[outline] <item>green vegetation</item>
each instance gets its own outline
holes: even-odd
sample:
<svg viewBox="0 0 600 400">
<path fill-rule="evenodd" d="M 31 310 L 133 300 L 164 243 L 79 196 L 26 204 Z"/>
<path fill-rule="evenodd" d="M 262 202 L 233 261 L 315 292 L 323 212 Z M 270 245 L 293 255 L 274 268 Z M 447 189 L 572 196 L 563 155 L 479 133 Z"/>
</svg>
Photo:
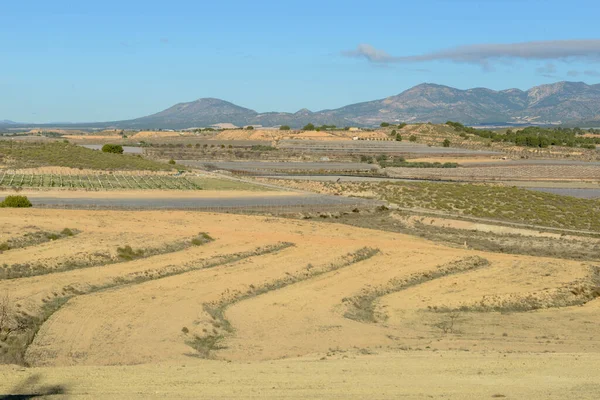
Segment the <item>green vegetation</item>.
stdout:
<svg viewBox="0 0 600 400">
<path fill-rule="evenodd" d="M 495 132 L 490 130 L 484 130 L 467 127 L 457 122 L 449 121 L 445 124 L 452 127 L 455 131 L 460 133 L 462 137 L 466 137 L 466 134 L 472 134 L 482 138 L 491 139 L 492 142 L 503 142 L 512 143 L 517 146 L 545 148 L 549 146 L 556 146 L 577 147 L 589 149 L 595 149 L 596 145 L 600 144 L 600 138 L 594 137 L 583 137 L 586 131 L 576 128 L 564 128 L 560 127 L 556 128 L 528 127 L 515 131 L 509 129 L 504 133 Z"/>
<path fill-rule="evenodd" d="M 254 130 L 254 127 L 251 125 L 248 126 L 244 129 L 249 130 Z"/>
<path fill-rule="evenodd" d="M 446 148 L 450 147 L 451 143 L 449 139 L 446 138 L 443 142 L 443 147 L 447 147 Z"/>
<path fill-rule="evenodd" d="M 101 152 L 74 145 L 61 142 L 43 143 L 38 143 L 7 141 L 0 141 L 0 160 L 2 160 L 12 168 L 21 168 L 51 166 L 58 166 L 85 169 L 110 170 L 171 170 L 169 165 L 146 159 L 138 155 L 118 154 Z"/>
<path fill-rule="evenodd" d="M 0 172 L 0 187 L 27 188 L 48 188 L 52 187 L 91 190 L 110 190 L 133 189 L 145 190 L 150 189 L 173 190 L 201 190 L 202 188 L 189 178 L 182 176 L 148 175 L 116 173 L 92 174 L 9 174 Z"/>
<path fill-rule="evenodd" d="M 411 142 L 415 142 L 417 141 L 417 137 L 415 135 L 411 135 L 409 138 L 410 143 Z"/>
<path fill-rule="evenodd" d="M 1 208 L 7 207 L 12 208 L 23 208 L 32 207 L 32 204 L 26 196 L 18 195 L 10 195 L 5 198 L 0 204 Z"/>
<path fill-rule="evenodd" d="M 380 127 L 384 127 L 383 128 L 391 126 L 390 125 L 390 124 L 386 122 L 382 122 L 380 125 Z"/>
<path fill-rule="evenodd" d="M 124 150 L 122 146 L 121 145 L 111 144 L 106 144 L 101 148 L 102 152 L 108 153 L 119 154 L 123 154 Z"/>
<path fill-rule="evenodd" d="M 310 123 L 306 125 L 303 128 L 303 130 L 314 130 L 315 128 L 314 124 Z"/>
<path fill-rule="evenodd" d="M 173 159 L 170 159 L 168 163 L 168 164 L 173 165 L 177 164 L 175 163 L 177 162 Z"/>
<path fill-rule="evenodd" d="M 197 237 L 192 239 L 191 243 L 195 246 L 199 246 L 214 241 L 214 237 L 213 239 L 209 234 L 205 232 L 201 232 Z"/>
<path fill-rule="evenodd" d="M 252 145 L 251 148 L 252 151 L 275 151 L 276 149 L 277 148 L 267 145 Z"/>
<path fill-rule="evenodd" d="M 289 131 L 291 129 L 290 126 L 286 125 L 281 125 L 279 129 L 283 131 Z"/>
<path fill-rule="evenodd" d="M 431 183 L 417 182 L 405 182 L 399 183 L 382 182 L 378 183 L 323 183 L 325 187 L 337 193 L 350 192 L 354 193 L 365 192 L 376 193 L 377 197 L 402 207 L 435 210 L 461 215 L 556 228 L 600 232 L 600 201 L 563 196 L 517 188 L 482 184 Z"/>
</svg>

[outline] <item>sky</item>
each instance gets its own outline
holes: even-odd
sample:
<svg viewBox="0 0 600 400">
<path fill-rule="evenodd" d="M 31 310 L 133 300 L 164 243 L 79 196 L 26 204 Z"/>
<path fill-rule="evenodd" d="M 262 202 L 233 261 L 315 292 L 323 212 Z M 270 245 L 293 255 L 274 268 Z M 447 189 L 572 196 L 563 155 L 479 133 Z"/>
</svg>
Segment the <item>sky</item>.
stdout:
<svg viewBox="0 0 600 400">
<path fill-rule="evenodd" d="M 176 104 L 206 97 L 219 98 L 260 112 L 332 109 L 358 102 L 379 99 L 399 93 L 419 83 L 428 82 L 461 88 L 486 87 L 496 90 L 511 88 L 528 89 L 532 86 L 564 80 L 600 83 L 600 31 L 596 22 L 600 7 L 595 0 L 530 0 L 310 1 L 198 1 L 184 0 L 158 1 L 129 1 L 3 0 L 0 5 L 0 119 L 34 123 L 113 121 L 150 115 Z"/>
</svg>

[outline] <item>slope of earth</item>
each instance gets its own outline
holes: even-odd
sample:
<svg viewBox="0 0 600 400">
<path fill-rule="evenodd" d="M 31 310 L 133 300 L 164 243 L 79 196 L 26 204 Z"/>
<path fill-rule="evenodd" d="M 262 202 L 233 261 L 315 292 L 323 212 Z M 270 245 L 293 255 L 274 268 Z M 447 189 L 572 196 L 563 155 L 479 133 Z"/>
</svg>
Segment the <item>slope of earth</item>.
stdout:
<svg viewBox="0 0 600 400">
<path fill-rule="evenodd" d="M 24 359 L 33 366 L 113 365 L 172 362 L 187 363 L 191 357 L 244 361 L 269 360 L 313 355 L 328 358 L 419 349 L 435 358 L 437 351 L 467 350 L 593 353 L 600 352 L 600 337 L 591 322 L 600 317 L 596 296 L 600 295 L 597 263 L 501 254 L 447 247 L 407 235 L 318 222 L 207 213 L 173 212 L 60 211 L 31 209 L 0 211 L 4 229 L 11 237 L 32 226 L 45 230 L 56 230 L 64 226 L 81 231 L 77 236 L 6 252 L 4 269 L 27 261 L 43 265 L 33 276 L 0 280 L 0 293 L 7 293 L 17 316 L 41 322 Z M 212 240 L 182 245 L 175 245 L 194 238 L 202 231 Z M 105 264 L 93 262 L 96 253 L 108 253 L 113 261 Z M 116 246 L 132 246 L 126 257 L 115 259 Z"/>
</svg>

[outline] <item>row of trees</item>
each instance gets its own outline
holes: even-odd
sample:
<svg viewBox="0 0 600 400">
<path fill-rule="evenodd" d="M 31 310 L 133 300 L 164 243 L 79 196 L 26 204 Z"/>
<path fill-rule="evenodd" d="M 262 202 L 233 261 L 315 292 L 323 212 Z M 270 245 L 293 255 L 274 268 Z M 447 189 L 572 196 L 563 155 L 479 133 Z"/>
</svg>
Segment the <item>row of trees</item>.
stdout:
<svg viewBox="0 0 600 400">
<path fill-rule="evenodd" d="M 513 143 L 518 146 L 545 148 L 549 146 L 557 146 L 578 147 L 590 149 L 595 149 L 597 144 L 600 144 L 600 138 L 588 137 L 582 136 L 585 132 L 578 128 L 555 128 L 529 127 L 516 131 L 509 129 L 504 133 L 467 127 L 457 122 L 449 121 L 445 124 L 452 127 L 464 137 L 470 134 L 489 139 L 493 142 L 508 142 Z"/>
</svg>

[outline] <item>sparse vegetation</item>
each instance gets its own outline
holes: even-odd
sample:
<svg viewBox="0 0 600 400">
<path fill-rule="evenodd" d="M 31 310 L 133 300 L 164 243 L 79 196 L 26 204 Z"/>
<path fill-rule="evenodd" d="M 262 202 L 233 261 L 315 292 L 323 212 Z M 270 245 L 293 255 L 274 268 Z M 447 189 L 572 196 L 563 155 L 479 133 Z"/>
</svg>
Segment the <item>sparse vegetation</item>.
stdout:
<svg viewBox="0 0 600 400">
<path fill-rule="evenodd" d="M 50 241 L 73 236 L 80 232 L 77 230 L 72 230 L 68 228 L 64 228 L 60 233 L 45 231 L 37 231 L 26 233 L 24 235 L 12 238 L 0 243 L 0 251 L 7 251 L 13 249 L 23 248 L 40 244 Z"/>
<path fill-rule="evenodd" d="M 376 322 L 387 317 L 383 314 L 376 314 L 375 307 L 375 303 L 377 299 L 383 296 L 398 292 L 423 283 L 446 276 L 476 269 L 489 265 L 488 260 L 478 256 L 473 256 L 439 266 L 434 270 L 417 273 L 406 277 L 394 278 L 384 285 L 377 287 L 370 287 L 363 289 L 362 293 L 349 298 L 345 298 L 341 301 L 346 304 L 348 308 L 344 316 L 350 319 L 363 322 Z"/>
<path fill-rule="evenodd" d="M 225 333 L 229 333 L 233 332 L 233 328 L 228 320 L 224 316 L 225 309 L 235 303 L 275 290 L 337 270 L 371 258 L 380 253 L 379 249 L 365 247 L 354 252 L 346 254 L 340 260 L 321 267 L 315 267 L 309 263 L 302 273 L 294 274 L 289 274 L 285 277 L 260 286 L 250 285 L 248 290 L 244 292 L 227 293 L 218 301 L 204 304 L 203 308 L 211 317 L 213 321 L 213 327 L 221 329 L 222 333 L 217 331 L 203 337 L 198 337 L 192 342 L 187 344 L 195 348 L 199 347 L 199 356 L 203 358 L 209 358 L 211 350 L 217 350 L 219 340 L 223 338 Z"/>
</svg>

